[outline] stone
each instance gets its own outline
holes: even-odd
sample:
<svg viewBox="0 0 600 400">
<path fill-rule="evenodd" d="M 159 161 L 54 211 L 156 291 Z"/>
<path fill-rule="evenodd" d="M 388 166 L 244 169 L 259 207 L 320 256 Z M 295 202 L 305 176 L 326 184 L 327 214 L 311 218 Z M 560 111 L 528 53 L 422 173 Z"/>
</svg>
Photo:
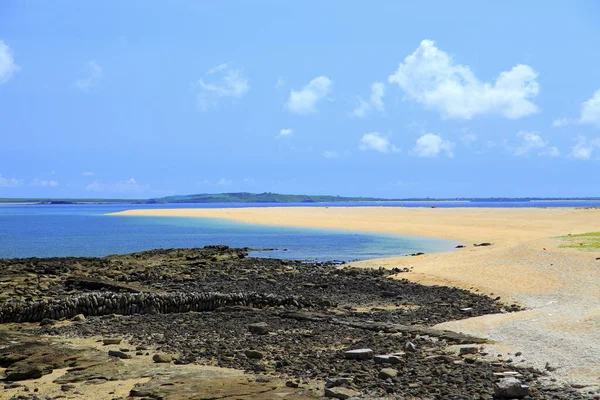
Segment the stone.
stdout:
<svg viewBox="0 0 600 400">
<path fill-rule="evenodd" d="M 6 369 L 5 374 L 5 381 L 18 381 L 32 379 L 37 379 L 44 375 L 51 373 L 53 370 L 52 366 L 45 364 L 40 364 L 34 363 L 32 364 L 21 362 L 12 365 Z"/>
<path fill-rule="evenodd" d="M 251 359 L 261 359 L 264 357 L 264 353 L 256 350 L 246 350 L 244 353 L 246 356 L 247 357 Z"/>
<path fill-rule="evenodd" d="M 507 399 L 522 398 L 529 395 L 529 389 L 527 385 L 523 385 L 519 379 L 512 377 L 507 377 L 509 378 L 504 378 L 497 382 L 495 386 L 494 393 L 495 398 L 500 399 Z"/>
<path fill-rule="evenodd" d="M 353 378 L 349 377 L 339 377 L 337 378 L 326 380 L 325 387 L 329 388 L 342 386 L 347 385 L 349 385 L 353 383 Z"/>
<path fill-rule="evenodd" d="M 123 338 L 103 338 L 103 344 L 106 345 L 118 345 L 121 343 L 122 339 Z"/>
<path fill-rule="evenodd" d="M 108 355 L 112 357 L 116 357 L 122 359 L 130 359 L 132 358 L 131 355 L 125 353 L 125 352 L 114 350 L 109 350 L 108 353 Z"/>
<path fill-rule="evenodd" d="M 390 368 L 383 368 L 379 373 L 379 378 L 384 379 L 389 379 L 393 378 L 397 376 L 398 372 L 396 369 Z"/>
<path fill-rule="evenodd" d="M 391 355 L 376 355 L 374 358 L 374 362 L 378 364 L 385 364 L 383 363 L 392 364 L 398 364 L 402 362 L 401 358 L 397 355 L 389 354 Z"/>
<path fill-rule="evenodd" d="M 71 321 L 75 322 L 84 321 L 86 319 L 84 315 L 82 314 L 78 314 L 71 318 Z"/>
<path fill-rule="evenodd" d="M 248 325 L 248 328 L 251 333 L 257 335 L 265 335 L 269 333 L 269 325 L 263 322 L 259 322 L 261 323 L 255 323 Z"/>
<path fill-rule="evenodd" d="M 171 355 L 162 353 L 156 353 L 158 354 L 154 354 L 153 358 L 152 358 L 155 363 L 172 363 L 170 362 L 174 359 L 173 358 Z"/>
<path fill-rule="evenodd" d="M 325 397 L 332 398 L 342 399 L 342 400 L 360 396 L 360 393 L 356 391 L 347 388 L 339 387 L 335 387 L 333 388 L 325 388 Z"/>
<path fill-rule="evenodd" d="M 39 324 L 39 326 L 44 326 L 53 325 L 57 323 L 57 321 L 48 318 L 43 318 Z"/>
<path fill-rule="evenodd" d="M 416 352 L 417 348 L 416 345 L 409 341 L 407 341 L 404 346 L 404 350 L 410 352 Z"/>
<path fill-rule="evenodd" d="M 344 355 L 346 359 L 355 360 L 367 360 L 372 359 L 374 354 L 372 349 L 356 349 L 355 350 L 351 350 L 344 352 Z"/>
<path fill-rule="evenodd" d="M 299 383 L 297 381 L 293 381 L 289 380 L 285 382 L 286 387 L 293 388 L 297 388 L 299 387 Z"/>
<path fill-rule="evenodd" d="M 66 392 L 75 389 L 75 385 L 68 384 L 64 384 L 62 385 L 61 386 L 61 391 Z"/>
<path fill-rule="evenodd" d="M 462 355 L 472 354 L 476 354 L 479 352 L 479 348 L 474 346 L 468 346 L 464 347 L 461 347 L 459 350 L 459 354 Z"/>
</svg>

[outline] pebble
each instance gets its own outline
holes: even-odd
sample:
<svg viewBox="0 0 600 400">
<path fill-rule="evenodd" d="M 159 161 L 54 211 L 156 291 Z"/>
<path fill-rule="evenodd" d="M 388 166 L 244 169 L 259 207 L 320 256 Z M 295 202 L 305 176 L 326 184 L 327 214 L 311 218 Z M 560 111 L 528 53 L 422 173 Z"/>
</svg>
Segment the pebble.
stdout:
<svg viewBox="0 0 600 400">
<path fill-rule="evenodd" d="M 346 359 L 355 360 L 367 360 L 372 359 L 374 354 L 373 350 L 366 348 L 364 349 L 359 349 L 351 350 L 344 352 L 344 355 Z"/>
</svg>

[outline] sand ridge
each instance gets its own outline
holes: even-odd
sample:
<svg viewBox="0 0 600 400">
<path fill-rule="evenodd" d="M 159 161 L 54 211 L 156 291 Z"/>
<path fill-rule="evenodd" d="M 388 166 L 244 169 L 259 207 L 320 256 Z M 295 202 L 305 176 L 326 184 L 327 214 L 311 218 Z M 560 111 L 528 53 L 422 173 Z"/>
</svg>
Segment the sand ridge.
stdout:
<svg viewBox="0 0 600 400">
<path fill-rule="evenodd" d="M 129 210 L 112 215 L 224 218 L 246 223 L 331 229 L 405 235 L 457 240 L 467 247 L 455 251 L 414 257 L 399 257 L 361 261 L 352 265 L 362 267 L 410 267 L 412 272 L 399 274 L 397 278 L 405 278 L 425 284 L 455 286 L 493 296 L 500 296 L 504 302 L 516 302 L 527 307 L 527 311 L 514 314 L 498 314 L 445 323 L 438 327 L 490 338 L 498 343 L 487 348 L 491 355 L 502 354 L 506 357 L 514 357 L 516 362 L 544 369 L 547 363 L 556 370 L 551 375 L 559 380 L 595 385 L 600 383 L 600 266 L 600 253 L 561 248 L 561 235 L 600 231 L 600 209 L 568 208 L 418 208 L 384 207 L 256 207 L 252 208 L 194 209 L 159 209 Z M 490 247 L 474 247 L 473 243 L 492 242 Z M 523 352 L 521 357 L 510 356 L 517 352 Z"/>
</svg>

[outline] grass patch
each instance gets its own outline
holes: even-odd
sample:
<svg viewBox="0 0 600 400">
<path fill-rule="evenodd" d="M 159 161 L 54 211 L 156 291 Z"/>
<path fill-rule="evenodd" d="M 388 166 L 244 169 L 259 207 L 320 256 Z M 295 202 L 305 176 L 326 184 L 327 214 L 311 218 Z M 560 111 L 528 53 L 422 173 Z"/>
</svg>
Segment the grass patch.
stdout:
<svg viewBox="0 0 600 400">
<path fill-rule="evenodd" d="M 579 234 L 564 236 L 561 237 L 566 243 L 560 246 L 564 248 L 576 248 L 584 250 L 600 250 L 600 232 L 591 232 L 589 233 Z"/>
</svg>

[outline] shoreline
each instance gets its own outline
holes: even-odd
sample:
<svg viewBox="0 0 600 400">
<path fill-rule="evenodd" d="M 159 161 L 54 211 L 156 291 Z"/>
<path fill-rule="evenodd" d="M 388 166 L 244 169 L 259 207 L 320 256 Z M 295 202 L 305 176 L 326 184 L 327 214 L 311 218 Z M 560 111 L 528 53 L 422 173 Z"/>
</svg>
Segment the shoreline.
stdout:
<svg viewBox="0 0 600 400">
<path fill-rule="evenodd" d="M 410 268 L 411 272 L 399 274 L 398 278 L 424 284 L 456 287 L 502 299 L 505 303 L 515 302 L 526 307 L 526 311 L 513 314 L 497 314 L 440 324 L 441 328 L 488 338 L 497 343 L 485 347 L 490 354 L 522 352 L 531 365 L 543 371 L 548 364 L 557 380 L 597 385 L 600 371 L 600 268 L 599 253 L 563 248 L 561 236 L 598 231 L 600 226 L 600 209 L 556 208 L 434 208 L 362 207 L 314 207 L 280 208 L 263 208 L 217 209 L 185 209 L 133 210 L 112 214 L 133 216 L 138 215 L 221 218 L 256 224 L 334 229 L 346 229 L 376 233 L 386 233 L 461 241 L 466 247 L 455 251 L 427 254 L 417 257 L 396 257 L 355 262 L 352 266 L 368 268 Z M 492 242 L 489 247 L 474 247 L 473 243 Z"/>
</svg>

